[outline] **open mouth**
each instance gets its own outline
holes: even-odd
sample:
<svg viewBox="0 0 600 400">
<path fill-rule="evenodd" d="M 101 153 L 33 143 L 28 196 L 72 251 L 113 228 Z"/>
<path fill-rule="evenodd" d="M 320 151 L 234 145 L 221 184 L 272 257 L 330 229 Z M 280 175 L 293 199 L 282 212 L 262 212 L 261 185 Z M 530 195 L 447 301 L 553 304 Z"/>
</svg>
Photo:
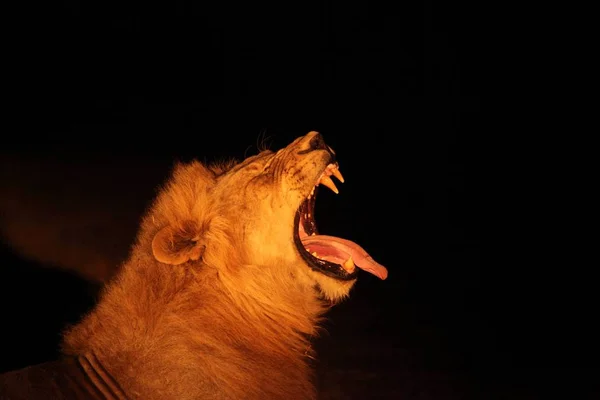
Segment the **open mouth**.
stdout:
<svg viewBox="0 0 600 400">
<path fill-rule="evenodd" d="M 308 197 L 302 202 L 296 213 L 294 225 L 294 241 L 301 256 L 312 269 L 338 280 L 354 280 L 357 276 L 357 267 L 373 274 L 381 279 L 386 279 L 387 275 L 386 268 L 375 262 L 367 252 L 355 243 L 349 240 L 336 237 L 319 234 L 314 216 L 317 187 L 322 184 L 338 194 L 338 190 L 330 176 L 333 176 L 343 183 L 343 178 L 336 163 L 327 165 Z"/>
</svg>

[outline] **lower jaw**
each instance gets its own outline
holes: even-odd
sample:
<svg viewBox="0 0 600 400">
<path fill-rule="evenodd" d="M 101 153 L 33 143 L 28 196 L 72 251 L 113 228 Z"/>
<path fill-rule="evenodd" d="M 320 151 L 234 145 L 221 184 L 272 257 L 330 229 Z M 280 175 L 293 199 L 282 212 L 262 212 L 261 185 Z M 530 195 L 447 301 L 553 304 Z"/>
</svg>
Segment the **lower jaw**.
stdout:
<svg viewBox="0 0 600 400">
<path fill-rule="evenodd" d="M 334 279 L 345 282 L 353 280 L 357 278 L 357 269 L 350 273 L 336 264 L 328 262 L 324 260 L 317 259 L 312 256 L 306 251 L 298 234 L 294 234 L 294 239 L 296 250 L 306 263 L 312 270 Z M 298 227 L 300 220 L 300 214 L 297 212 L 294 223 L 294 228 L 298 233 Z"/>
</svg>

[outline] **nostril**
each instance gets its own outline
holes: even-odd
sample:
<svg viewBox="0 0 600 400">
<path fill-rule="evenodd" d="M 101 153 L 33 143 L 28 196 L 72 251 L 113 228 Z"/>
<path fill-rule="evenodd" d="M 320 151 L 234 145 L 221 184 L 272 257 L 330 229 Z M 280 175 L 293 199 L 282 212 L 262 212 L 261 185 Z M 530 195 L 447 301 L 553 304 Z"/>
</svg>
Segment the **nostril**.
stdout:
<svg viewBox="0 0 600 400">
<path fill-rule="evenodd" d="M 316 134 L 311 140 L 309 144 L 311 149 L 311 150 L 324 149 L 328 149 L 321 134 Z"/>
<path fill-rule="evenodd" d="M 330 155 L 330 163 L 336 162 L 336 158 L 335 155 L 329 146 L 327 146 L 321 134 L 317 132 L 310 140 L 308 144 L 308 148 L 298 151 L 298 154 L 306 154 L 316 150 L 323 150 L 327 151 Z"/>
</svg>

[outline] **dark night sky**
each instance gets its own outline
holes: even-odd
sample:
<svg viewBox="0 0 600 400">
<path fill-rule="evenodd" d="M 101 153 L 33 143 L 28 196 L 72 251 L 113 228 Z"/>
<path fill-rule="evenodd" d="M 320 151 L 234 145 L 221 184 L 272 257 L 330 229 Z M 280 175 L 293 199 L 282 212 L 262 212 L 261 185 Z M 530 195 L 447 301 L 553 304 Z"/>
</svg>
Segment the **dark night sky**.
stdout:
<svg viewBox="0 0 600 400">
<path fill-rule="evenodd" d="M 122 2 L 71 0 L 22 10 L 10 55 L 16 126 L 3 136 L 2 157 L 37 161 L 50 176 L 55 163 L 65 163 L 102 184 L 102 191 L 120 190 L 117 165 L 126 177 L 147 166 L 149 173 L 129 183 L 131 208 L 140 214 L 174 159 L 216 159 L 253 153 L 262 136 L 276 149 L 311 130 L 318 130 L 337 153 L 346 180 L 337 196 L 324 194 L 318 204 L 320 231 L 354 239 L 390 270 L 385 283 L 363 274 L 351 299 L 332 312 L 330 334 L 323 342 L 326 364 L 333 365 L 344 357 L 327 348 L 339 337 L 354 352 L 354 336 L 381 342 L 377 350 L 362 361 L 388 371 L 380 384 L 382 398 L 527 398 L 576 389 L 591 390 L 592 360 L 598 357 L 590 315 L 592 295 L 584 290 L 573 290 L 541 265 L 541 258 L 520 253 L 533 249 L 533 220 L 519 218 L 532 206 L 527 183 L 520 179 L 518 155 L 505 155 L 503 140 L 496 132 L 497 120 L 483 117 L 500 100 L 484 27 L 494 15 L 491 9 L 438 2 L 362 2 L 328 1 L 317 3 L 236 4 L 175 1 L 158 4 L 142 2 L 123 7 Z M 0 349 L 2 371 L 55 356 L 58 331 L 93 302 L 94 288 L 72 275 L 44 268 L 22 257 L 6 243 L 1 249 L 8 275 L 1 280 L 3 311 L 10 321 L 4 332 L 14 342 Z M 432 396 L 428 378 L 440 373 L 458 386 L 456 397 Z M 411 395 L 399 387 L 408 375 L 423 380 Z M 93 206 L 119 207 L 118 195 L 112 192 Z M 5 170 L 2 176 L 11 186 L 20 179 L 18 170 Z M 79 190 L 75 182 L 63 196 L 76 196 Z M 390 362 L 384 353 L 407 354 Z M 112 165 L 102 174 L 97 166 Z M 64 184 L 69 177 L 53 176 Z"/>
</svg>

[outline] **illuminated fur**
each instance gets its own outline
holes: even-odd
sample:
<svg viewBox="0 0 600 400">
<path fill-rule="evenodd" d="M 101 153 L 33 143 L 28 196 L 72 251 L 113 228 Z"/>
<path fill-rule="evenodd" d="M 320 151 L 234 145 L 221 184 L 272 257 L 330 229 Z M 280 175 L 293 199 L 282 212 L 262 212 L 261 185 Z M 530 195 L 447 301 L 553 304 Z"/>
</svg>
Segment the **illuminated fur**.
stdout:
<svg viewBox="0 0 600 400">
<path fill-rule="evenodd" d="M 172 175 L 143 219 L 137 239 L 119 273 L 106 287 L 96 308 L 79 323 L 65 333 L 63 348 L 66 355 L 93 354 L 117 381 L 130 398 L 148 399 L 311 399 L 316 397 L 308 361 L 311 354 L 309 340 L 317 334 L 319 319 L 329 305 L 347 296 L 354 282 L 337 280 L 310 269 L 300 256 L 293 242 L 294 217 L 300 203 L 308 194 L 328 162 L 329 152 L 320 150 L 306 152 L 315 133 L 310 132 L 277 153 L 265 151 L 240 163 L 208 167 L 196 161 L 176 166 Z"/>
</svg>

